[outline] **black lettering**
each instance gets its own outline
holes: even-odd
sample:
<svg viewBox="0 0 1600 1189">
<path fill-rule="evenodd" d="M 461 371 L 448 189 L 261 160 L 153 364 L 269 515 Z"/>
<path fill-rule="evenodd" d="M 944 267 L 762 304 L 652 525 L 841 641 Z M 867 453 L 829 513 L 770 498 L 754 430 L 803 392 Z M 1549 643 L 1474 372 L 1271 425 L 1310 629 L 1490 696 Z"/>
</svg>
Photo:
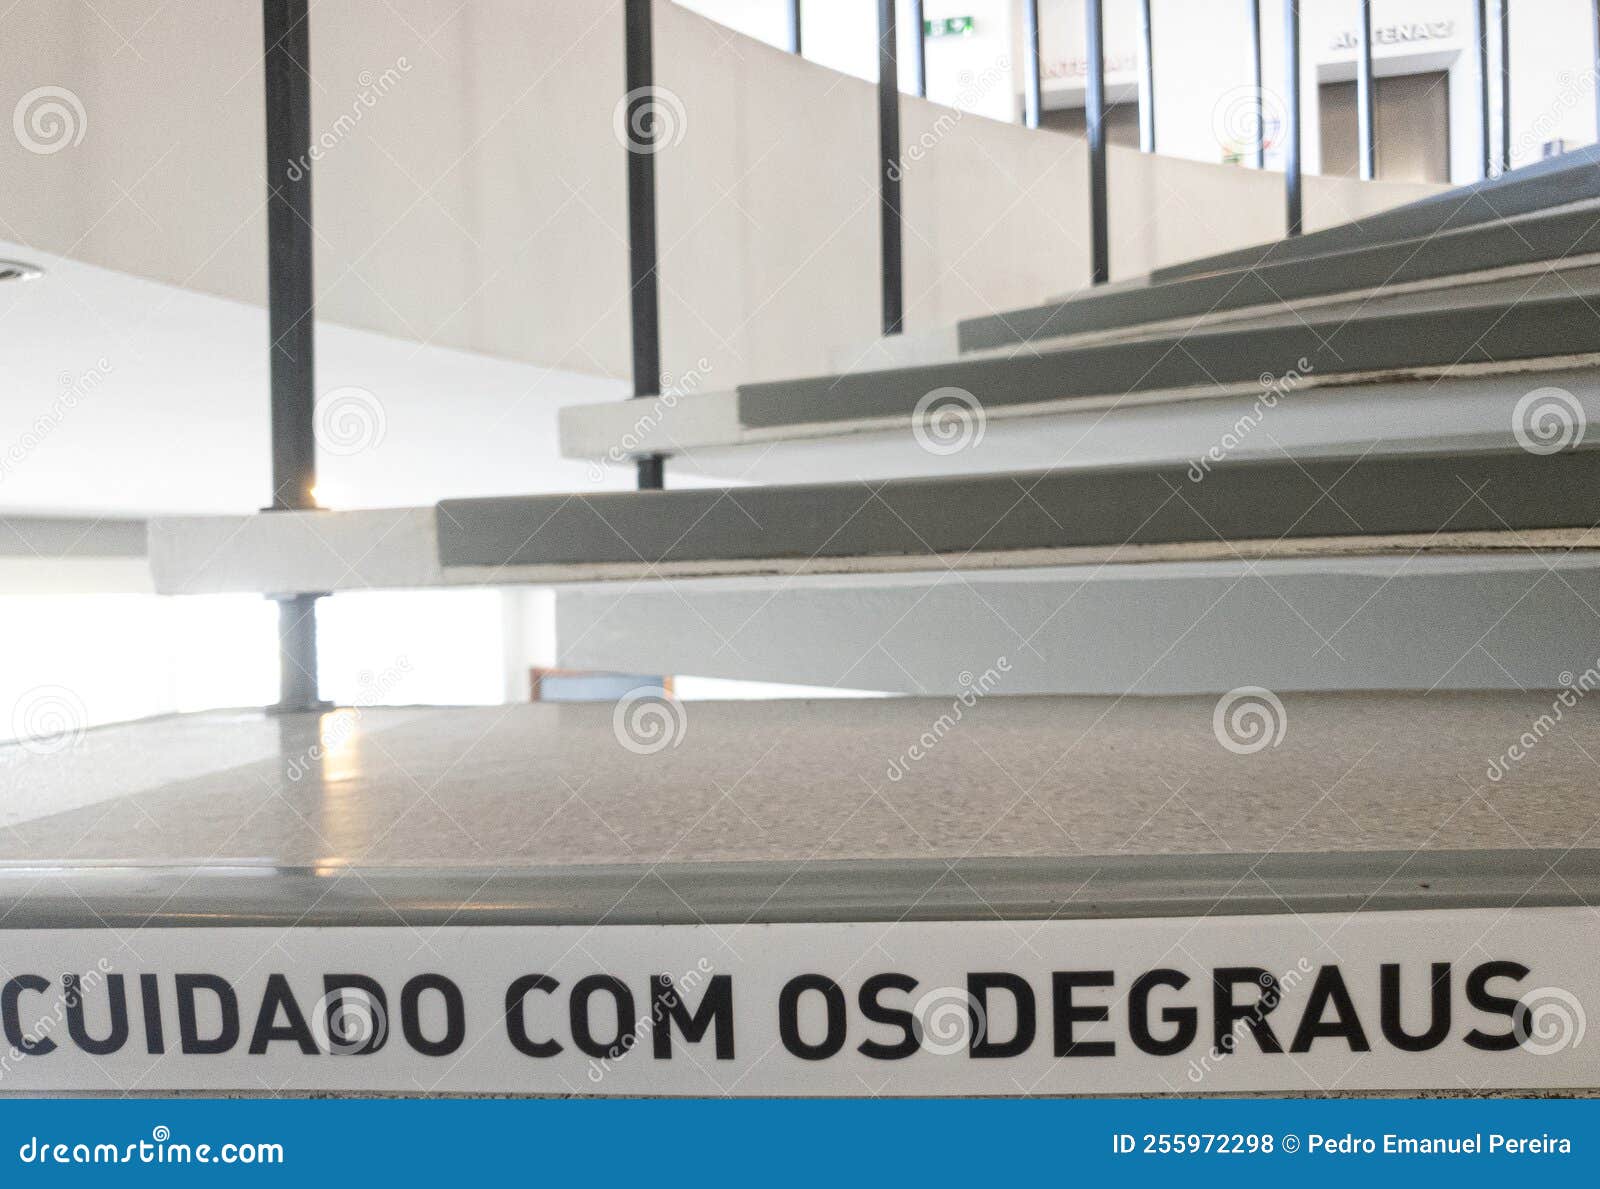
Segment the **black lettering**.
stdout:
<svg viewBox="0 0 1600 1189">
<path fill-rule="evenodd" d="M 27 1055 L 46 1055 L 55 1050 L 58 1045 L 46 1036 L 34 1037 L 27 1035 L 20 1023 L 19 1000 L 22 991 L 43 992 L 50 990 L 50 983 L 41 976 L 28 974 L 14 977 L 8 980 L 0 992 L 0 1015 L 7 1040 L 12 1047 Z"/>
<path fill-rule="evenodd" d="M 659 974 L 652 982 L 652 1041 L 655 1058 L 671 1059 L 671 1028 L 675 1023 L 688 1043 L 698 1043 L 715 1023 L 715 1058 L 720 1061 L 734 1059 L 734 1021 L 731 977 L 725 974 L 713 975 L 701 1000 L 699 1010 L 691 1015 L 669 974 Z"/>
<path fill-rule="evenodd" d="M 1281 994 L 1277 980 L 1266 970 L 1256 967 L 1226 967 L 1213 970 L 1213 1028 L 1214 1046 L 1219 1052 L 1232 1053 L 1235 1048 L 1234 1027 L 1237 1021 L 1243 1021 L 1263 1053 L 1282 1053 L 1282 1046 L 1266 1019 L 1267 1015 L 1279 1005 Z M 1234 987 L 1244 984 L 1256 986 L 1261 991 L 1255 1002 L 1240 1004 L 1234 1001 Z"/>
<path fill-rule="evenodd" d="M 80 975 L 64 973 L 62 980 L 67 1009 L 66 1016 L 69 1033 L 76 1045 L 84 1052 L 93 1055 L 107 1055 L 118 1051 L 127 1040 L 129 1029 L 124 980 L 122 974 L 109 974 L 106 980 L 110 1020 L 109 1032 L 105 1038 L 97 1040 L 89 1035 L 86 1026 Z"/>
<path fill-rule="evenodd" d="M 537 1058 L 553 1057 L 563 1051 L 563 1046 L 556 1040 L 534 1041 L 528 1035 L 524 1010 L 524 999 L 531 990 L 551 994 L 560 986 L 559 981 L 547 974 L 532 974 L 519 977 L 508 987 L 505 997 L 505 1014 L 508 1033 L 513 1047 L 525 1055 Z"/>
<path fill-rule="evenodd" d="M 1324 965 L 1319 970 L 1291 1045 L 1291 1052 L 1301 1053 L 1309 1051 L 1315 1039 L 1325 1037 L 1345 1039 L 1352 1052 L 1369 1052 L 1370 1045 L 1338 965 Z M 1334 1009 L 1334 1018 L 1325 1023 L 1322 1018 L 1330 1003 Z"/>
<path fill-rule="evenodd" d="M 1466 982 L 1467 1001 L 1477 1010 L 1494 1014 L 1502 1014 L 1515 1021 L 1520 1000 L 1490 993 L 1486 984 L 1496 978 L 1508 978 L 1520 981 L 1530 973 L 1528 967 L 1512 961 L 1490 961 L 1477 966 L 1469 975 Z M 1515 1027 L 1508 1033 L 1496 1035 L 1474 1028 L 1463 1038 L 1469 1046 L 1486 1051 L 1506 1051 L 1519 1047 Z"/>
<path fill-rule="evenodd" d="M 414 976 L 403 986 L 401 996 L 401 1014 L 402 1030 L 407 1043 L 415 1050 L 427 1056 L 444 1056 L 455 1052 L 464 1041 L 466 1028 L 463 996 L 458 986 L 446 976 L 434 973 L 425 973 Z M 439 992 L 446 1012 L 445 1034 L 437 1041 L 428 1039 L 421 1030 L 419 1003 L 422 993 L 430 990 Z"/>
<path fill-rule="evenodd" d="M 1052 988 L 1054 1031 L 1054 1053 L 1056 1057 L 1079 1056 L 1113 1056 L 1115 1051 L 1114 1041 L 1078 1041 L 1074 1039 L 1074 1024 L 1105 1021 L 1110 1017 L 1107 1006 L 1075 1006 L 1072 1000 L 1074 989 L 1081 987 L 1111 987 L 1114 982 L 1114 971 L 1057 971 L 1052 973 Z"/>
<path fill-rule="evenodd" d="M 633 1024 L 635 1016 L 634 1000 L 627 986 L 619 979 L 610 975 L 597 974 L 584 977 L 574 984 L 569 1005 L 570 1024 L 574 1042 L 581 1051 L 590 1057 L 617 1059 L 629 1052 L 634 1044 Z M 598 990 L 605 990 L 614 1000 L 617 1018 L 616 1032 L 613 1041 L 602 1043 L 596 1040 L 590 1025 L 589 998 Z"/>
<path fill-rule="evenodd" d="M 920 1047 L 916 1017 L 911 1010 L 885 1007 L 879 1001 L 880 994 L 887 989 L 910 994 L 918 984 L 916 979 L 901 973 L 881 973 L 864 980 L 857 998 L 862 1015 L 872 1023 L 898 1027 L 902 1033 L 901 1039 L 891 1044 L 868 1038 L 858 1046 L 858 1051 L 871 1059 L 884 1060 L 902 1059 L 918 1051 Z"/>
<path fill-rule="evenodd" d="M 324 977 L 325 1026 L 330 1054 L 345 1056 L 369 1055 L 382 1049 L 388 1038 L 388 1006 L 385 992 L 380 984 L 368 976 L 357 974 L 329 974 Z"/>
<path fill-rule="evenodd" d="M 1175 1025 L 1174 1034 L 1165 1040 L 1157 1039 L 1151 1032 L 1149 1021 L 1149 1000 L 1152 990 L 1159 985 L 1180 990 L 1190 982 L 1189 976 L 1173 969 L 1157 969 L 1141 975 L 1132 985 L 1129 996 L 1129 1029 L 1132 1040 L 1141 1051 L 1158 1056 L 1170 1056 L 1188 1047 L 1197 1036 L 1198 1012 L 1194 1007 L 1167 1007 L 1162 1009 L 1161 1018 L 1163 1023 Z"/>
<path fill-rule="evenodd" d="M 240 1030 L 237 997 L 228 982 L 220 976 L 208 974 L 180 974 L 175 975 L 181 1048 L 185 1055 L 214 1055 L 229 1051 L 238 1040 Z M 196 993 L 203 990 L 211 992 L 218 1001 L 221 1019 L 220 1031 L 216 1037 L 203 1038 L 198 1035 Z"/>
<path fill-rule="evenodd" d="M 164 1054 L 164 1030 L 157 976 L 151 972 L 139 975 L 140 991 L 143 1013 L 144 1027 L 147 1043 L 147 1053 L 154 1055 Z"/>
<path fill-rule="evenodd" d="M 1380 968 L 1380 1026 L 1385 1039 L 1400 1051 L 1423 1052 L 1437 1047 L 1447 1037 L 1451 1024 L 1451 963 L 1437 962 L 1431 965 L 1431 1014 L 1427 1030 L 1420 1034 L 1407 1033 L 1403 1026 L 1401 1008 L 1401 967 L 1396 963 L 1385 963 Z"/>
<path fill-rule="evenodd" d="M 817 1061 L 833 1057 L 843 1047 L 846 1037 L 846 1003 L 844 995 L 837 983 L 821 974 L 802 974 L 788 981 L 782 989 L 779 999 L 779 1026 L 782 1043 L 790 1053 L 805 1060 Z M 808 991 L 817 991 L 823 995 L 827 1016 L 826 1034 L 820 1044 L 809 1044 L 799 1033 L 798 1006 L 801 995 Z"/>
<path fill-rule="evenodd" d="M 1032 1045 L 1036 1032 L 1036 1014 L 1034 993 L 1026 980 L 1015 974 L 1004 972 L 978 972 L 967 974 L 967 985 L 972 1023 L 969 1058 L 1009 1058 L 1023 1053 Z M 992 1017 L 988 1005 L 988 994 L 991 989 L 1010 993 L 1016 1004 L 1017 1025 L 1015 1034 L 1006 1041 L 995 1041 L 988 1023 Z"/>
<path fill-rule="evenodd" d="M 280 1040 L 295 1041 L 304 1055 L 315 1055 L 319 1051 L 313 1034 L 295 998 L 285 975 L 273 972 L 268 978 L 248 1049 L 250 1055 L 261 1055 L 267 1053 L 269 1042 Z M 280 1008 L 285 1015 L 285 1022 L 280 1026 L 276 1021 Z"/>
</svg>

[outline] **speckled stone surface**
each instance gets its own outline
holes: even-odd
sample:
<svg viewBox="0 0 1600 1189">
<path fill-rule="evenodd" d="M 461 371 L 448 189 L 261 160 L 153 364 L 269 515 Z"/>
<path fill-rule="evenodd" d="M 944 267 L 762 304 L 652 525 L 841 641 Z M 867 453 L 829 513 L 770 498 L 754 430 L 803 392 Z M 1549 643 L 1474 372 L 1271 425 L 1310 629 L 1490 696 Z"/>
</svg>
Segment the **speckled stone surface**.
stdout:
<svg viewBox="0 0 1600 1189">
<path fill-rule="evenodd" d="M 1546 730 L 1535 725 L 1554 703 L 1553 694 L 1285 695 L 1281 742 L 1248 755 L 1225 749 L 1214 732 L 1215 697 L 1149 699 L 990 697 L 968 706 L 947 699 L 679 703 L 675 743 L 647 755 L 620 742 L 611 705 L 527 705 L 465 709 L 376 709 L 276 718 L 250 713 L 196 715 L 100 729 L 56 754 L 0 747 L 0 860 L 265 861 L 293 865 L 483 865 L 885 857 L 930 858 L 1224 852 L 1600 846 L 1600 698 L 1580 699 Z M 1497 782 L 1485 773 L 1527 731 L 1543 735 Z"/>
</svg>

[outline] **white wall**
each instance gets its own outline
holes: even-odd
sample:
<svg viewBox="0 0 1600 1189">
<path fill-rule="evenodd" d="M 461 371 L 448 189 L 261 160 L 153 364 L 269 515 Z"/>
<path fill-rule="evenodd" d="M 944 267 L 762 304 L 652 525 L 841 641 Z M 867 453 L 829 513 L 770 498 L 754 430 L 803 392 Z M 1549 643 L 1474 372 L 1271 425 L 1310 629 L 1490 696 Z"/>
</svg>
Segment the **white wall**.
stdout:
<svg viewBox="0 0 1600 1189">
<path fill-rule="evenodd" d="M 624 376 L 629 364 L 624 150 L 612 120 L 623 89 L 621 8 L 540 0 L 472 0 L 459 7 L 395 0 L 376 11 L 363 0 L 322 0 L 312 11 L 313 126 L 325 147 L 314 167 L 319 315 L 333 323 L 570 372 Z M 656 5 L 657 76 L 672 132 L 658 158 L 664 365 L 669 381 L 692 370 L 707 385 L 825 370 L 836 352 L 875 337 L 879 325 L 876 133 L 873 85 L 747 38 L 672 3 Z M 0 239 L 245 303 L 262 301 L 265 274 L 259 6 L 248 0 L 101 0 L 95 7 L 20 0 L 8 11 L 0 51 L 0 111 L 43 86 L 66 88 L 81 107 L 75 138 L 44 154 L 0 135 L 0 167 L 8 180 Z M 1082 284 L 1088 276 L 1081 141 L 1031 134 L 975 115 L 941 126 L 949 110 L 913 102 L 905 107 L 904 143 L 926 148 L 906 169 L 908 329 L 1037 302 Z M 1113 261 L 1120 276 L 1179 243 L 1214 250 L 1276 237 L 1283 224 L 1266 201 L 1275 184 L 1228 169 L 1203 176 L 1180 171 L 1194 202 L 1163 204 L 1133 230 L 1155 249 Z M 1341 185 L 1322 213 L 1332 220 L 1413 197 L 1417 189 Z M 866 36 L 840 37 L 859 72 L 872 54 L 871 5 L 855 0 L 808 0 L 808 19 L 829 27 L 830 2 L 866 25 Z M 930 70 L 949 52 L 1005 70 L 998 29 L 963 46 L 930 46 Z M 1012 103 L 1004 76 L 972 89 L 997 112 Z M 1149 198 L 1129 195 L 1113 172 L 1113 205 Z"/>
</svg>

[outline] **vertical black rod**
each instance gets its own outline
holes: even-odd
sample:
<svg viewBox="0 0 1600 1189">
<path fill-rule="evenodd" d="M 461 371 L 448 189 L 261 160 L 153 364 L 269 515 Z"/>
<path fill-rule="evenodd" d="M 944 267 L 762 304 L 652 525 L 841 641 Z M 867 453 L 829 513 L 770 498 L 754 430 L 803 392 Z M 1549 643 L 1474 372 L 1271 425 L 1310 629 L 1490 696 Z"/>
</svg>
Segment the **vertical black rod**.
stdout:
<svg viewBox="0 0 1600 1189">
<path fill-rule="evenodd" d="M 788 50 L 793 54 L 802 55 L 801 0 L 788 0 L 787 9 L 788 33 Z"/>
<path fill-rule="evenodd" d="M 1511 169 L 1511 116 L 1512 112 L 1511 95 L 1510 37 L 1509 0 L 1498 0 L 1500 24 L 1500 76 L 1501 98 L 1501 150 L 1500 157 L 1501 173 Z"/>
<path fill-rule="evenodd" d="M 1300 67 L 1300 25 L 1299 0 L 1285 0 L 1284 9 L 1286 77 L 1285 115 L 1285 166 L 1287 235 L 1298 236 L 1303 231 L 1302 193 Z"/>
<path fill-rule="evenodd" d="M 1359 27 L 1359 47 L 1357 87 L 1358 151 L 1360 176 L 1362 180 L 1373 180 L 1376 174 L 1373 61 L 1372 56 L 1372 17 L 1371 0 L 1360 0 Z"/>
<path fill-rule="evenodd" d="M 1478 68 L 1480 91 L 1481 147 L 1481 171 L 1483 179 L 1490 177 L 1493 170 L 1493 151 L 1491 125 L 1489 40 L 1487 0 L 1476 0 L 1476 29 L 1478 41 Z"/>
<path fill-rule="evenodd" d="M 926 65 L 926 45 L 924 7 L 923 0 L 911 0 L 911 15 L 914 27 L 915 42 L 913 92 L 917 97 L 926 98 L 927 94 Z"/>
<path fill-rule="evenodd" d="M 1024 38 L 1025 44 L 1024 81 L 1024 122 L 1028 128 L 1039 128 L 1042 108 L 1039 8 L 1038 0 L 1024 0 Z"/>
<path fill-rule="evenodd" d="M 273 492 L 270 511 L 306 510 L 316 506 L 312 491 L 316 483 L 313 247 L 310 143 L 311 137 L 308 0 L 263 0 L 266 174 L 267 178 L 270 417 Z M 288 712 L 313 709 L 318 705 L 315 595 L 278 599 L 280 683 L 278 710 Z"/>
<path fill-rule="evenodd" d="M 268 269 L 273 509 L 306 509 L 315 506 L 311 491 L 315 482 L 314 393 L 314 314 L 312 208 L 310 165 L 310 96 L 307 0 L 263 0 L 267 179 L 268 185 Z"/>
<path fill-rule="evenodd" d="M 1261 0 L 1249 0 L 1250 31 L 1252 50 L 1254 110 L 1254 164 L 1256 169 L 1264 169 L 1266 140 L 1264 104 L 1264 84 L 1262 42 Z"/>
<path fill-rule="evenodd" d="M 657 236 L 654 156 L 658 147 L 653 76 L 652 18 L 651 0 L 625 0 L 625 57 L 627 174 L 633 397 L 658 395 L 661 383 L 659 327 Z M 663 457 L 654 455 L 638 459 L 637 484 L 640 490 L 657 490 L 664 486 Z"/>
<path fill-rule="evenodd" d="M 1109 257 L 1105 123 L 1104 45 L 1102 0 L 1085 0 L 1086 22 L 1086 79 L 1085 114 L 1088 143 L 1092 264 L 1092 283 L 1099 284 L 1109 282 Z"/>
<path fill-rule="evenodd" d="M 895 0 L 878 0 L 878 103 L 880 178 L 882 328 L 885 335 L 899 334 L 903 329 L 903 273 L 901 216 L 899 98 L 896 43 L 896 21 Z"/>
<path fill-rule="evenodd" d="M 1140 16 L 1141 20 L 1142 51 L 1140 127 L 1141 151 L 1153 154 L 1156 150 L 1155 113 L 1155 81 L 1153 45 L 1152 0 L 1141 0 Z"/>
</svg>

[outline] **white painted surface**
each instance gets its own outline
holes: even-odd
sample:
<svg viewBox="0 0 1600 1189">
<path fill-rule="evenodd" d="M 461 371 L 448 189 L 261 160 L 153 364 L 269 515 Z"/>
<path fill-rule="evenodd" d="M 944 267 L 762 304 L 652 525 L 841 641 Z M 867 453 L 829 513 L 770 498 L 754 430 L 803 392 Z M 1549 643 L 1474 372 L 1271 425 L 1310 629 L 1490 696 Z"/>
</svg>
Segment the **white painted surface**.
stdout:
<svg viewBox="0 0 1600 1189">
<path fill-rule="evenodd" d="M 91 1057 L 64 1029 L 49 1029 L 52 1053 L 12 1061 L 7 1091 L 336 1090 L 629 1095 L 1089 1094 L 1133 1093 L 1594 1087 L 1600 1075 L 1593 1047 L 1581 1047 L 1581 1019 L 1600 999 L 1600 924 L 1588 908 L 1527 908 L 1086 921 L 699 926 L 198 929 L 9 931 L 8 969 L 42 976 L 47 987 L 18 999 L 23 1020 L 53 1018 L 63 970 L 83 975 L 83 1013 L 96 1037 L 108 1035 L 110 980 L 125 990 L 128 1027 L 115 1051 Z M 181 1051 L 177 973 L 210 975 L 224 986 L 234 1027 L 211 1054 Z M 1431 959 L 1451 961 L 1450 1022 L 1435 1045 L 1409 1053 L 1380 1025 L 1380 967 L 1400 965 L 1399 1014 L 1413 1035 L 1429 1030 Z M 651 985 L 665 975 L 688 1013 L 711 1009 L 703 1038 L 691 1042 L 665 1009 L 652 1015 Z M 353 973 L 375 980 L 383 994 L 354 1000 L 350 1033 L 330 1026 L 339 1000 L 323 976 Z M 874 994 L 878 1004 L 904 1013 L 904 1026 L 869 1022 L 859 1006 L 865 981 L 893 970 L 914 983 Z M 190 1043 L 225 1033 L 222 991 L 193 991 Z M 1248 975 L 1232 989 L 1243 1024 L 1215 1012 L 1213 970 L 1260 967 L 1269 983 Z M 137 973 L 155 973 L 164 1035 L 152 1056 Z M 1024 982 L 1024 991 L 969 993 L 969 973 L 1004 972 Z M 255 1030 L 297 1019 L 301 1032 L 249 1051 Z M 1103 985 L 1052 988 L 1053 971 L 1103 971 Z M 1146 998 L 1129 995 L 1134 980 L 1155 969 L 1177 972 Z M 821 976 L 839 997 L 832 1022 L 819 989 L 800 994 L 803 976 Z M 409 980 L 434 976 L 410 1013 L 402 1009 Z M 1527 1011 L 1541 1024 L 1564 1007 L 1564 1028 L 1529 1030 Z M 275 1008 L 262 1011 L 270 976 L 284 976 Z M 1021 994 L 1034 1006 L 1032 1034 L 1019 1030 Z M 1509 1050 L 1487 1051 L 1467 1038 L 1512 1038 Z M 553 980 L 508 998 L 512 985 L 532 975 Z M 910 1041 L 894 1059 L 860 1046 Z M 1507 997 L 1501 1011 L 1474 1006 L 1485 991 Z M 613 976 L 625 991 L 581 985 L 590 976 Z M 1349 1008 L 1327 999 L 1330 976 L 1347 992 Z M 1338 1022 L 1344 1034 L 1316 1036 L 1316 1025 Z M 790 1032 L 780 1026 L 786 993 L 792 998 Z M 1487 963 L 1521 963 L 1521 978 Z M 574 994 L 589 1028 L 575 1028 Z M 1164 1055 L 1148 1051 L 1156 1041 L 1175 1043 Z M 1064 1055 L 1068 1040 L 1094 1046 Z M 1148 1025 L 1138 1045 L 1130 1020 Z M 1250 1012 L 1272 987 L 1271 1006 Z M 973 1055 L 986 1042 L 1003 1052 Z"/>
<path fill-rule="evenodd" d="M 1517 401 L 1536 388 L 1551 386 L 1569 391 L 1583 409 L 1589 426 L 1600 426 L 1600 369 L 1568 366 L 1533 372 L 1523 367 L 1497 374 L 1473 367 L 1417 380 L 1340 386 L 1334 376 L 1307 376 L 1263 405 L 1268 390 L 1257 385 L 1221 387 L 1203 391 L 1081 398 L 1050 404 L 988 408 L 983 413 L 983 433 L 967 435 L 962 449 L 937 454 L 921 448 L 908 419 L 834 422 L 754 430 L 737 427 L 737 396 L 731 392 L 698 393 L 678 400 L 674 408 L 650 401 L 656 415 L 642 418 L 603 404 L 561 411 L 562 452 L 572 458 L 604 459 L 635 442 L 638 450 L 672 454 L 671 472 L 742 482 L 792 483 L 816 481 L 819 453 L 826 453 L 829 479 L 910 477 L 939 474 L 975 474 L 1148 463 L 1201 464 L 1216 450 L 1225 459 L 1401 452 L 1467 448 L 1512 448 Z"/>
<path fill-rule="evenodd" d="M 640 666 L 657 671 L 957 696 L 1004 657 L 1009 665 L 999 692 L 1122 695 L 1220 693 L 1246 684 L 1277 690 L 1557 688 L 1596 654 L 1593 607 L 1600 606 L 1600 558 L 1591 552 L 1456 556 L 1418 551 L 1395 557 L 1244 559 L 1044 567 L 1030 570 L 683 580 L 614 587 L 582 586 L 558 589 L 556 624 L 561 664 L 578 667 Z"/>
<path fill-rule="evenodd" d="M 628 341 L 624 151 L 612 127 L 623 88 L 621 7 L 480 0 L 451 9 L 402 0 L 376 14 L 362 0 L 323 0 L 311 14 L 319 314 L 331 323 L 569 372 L 625 375 Z M 657 77 L 680 137 L 658 157 L 663 339 L 667 381 L 698 370 L 718 384 L 825 369 L 832 350 L 860 342 L 878 327 L 878 205 L 873 86 L 742 36 L 670 3 L 655 6 Z M 245 0 L 175 0 L 153 13 L 139 0 L 103 0 L 94 10 L 23 0 L 7 12 L 0 48 L 10 105 L 38 85 L 67 88 L 82 105 L 82 140 L 50 153 L 31 152 L 15 136 L 0 138 L 0 164 L 9 180 L 2 236 L 32 249 L 247 303 L 262 302 L 265 279 L 259 9 Z M 1083 144 L 909 99 L 903 107 L 908 325 L 915 330 L 1038 301 L 1088 277 Z M 1118 217 L 1117 274 L 1273 237 L 1282 226 L 1281 178 L 1185 162 L 1135 161 L 1114 153 L 1112 191 Z M 1312 221 L 1337 221 L 1420 194 L 1418 188 L 1331 182 L 1307 196 Z M 5 298 L 31 301 L 37 282 Z"/>
</svg>

